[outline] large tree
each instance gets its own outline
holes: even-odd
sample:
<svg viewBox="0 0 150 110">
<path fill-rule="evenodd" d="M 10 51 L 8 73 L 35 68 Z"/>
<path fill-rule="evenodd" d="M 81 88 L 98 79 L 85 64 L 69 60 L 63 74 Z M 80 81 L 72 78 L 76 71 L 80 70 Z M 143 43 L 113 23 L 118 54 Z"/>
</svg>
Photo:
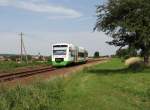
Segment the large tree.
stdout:
<svg viewBox="0 0 150 110">
<path fill-rule="evenodd" d="M 142 54 L 143 52 L 144 60 L 145 64 L 148 64 L 150 52 L 150 33 L 149 35 L 150 29 L 150 0 L 108 0 L 106 4 L 97 6 L 97 22 L 95 27 L 94 30 L 103 31 L 107 34 L 111 36 L 113 39 L 112 41 L 108 42 L 111 45 L 119 46 L 121 48 L 127 46 L 129 47 L 127 48 L 134 48 L 141 51 Z"/>
</svg>

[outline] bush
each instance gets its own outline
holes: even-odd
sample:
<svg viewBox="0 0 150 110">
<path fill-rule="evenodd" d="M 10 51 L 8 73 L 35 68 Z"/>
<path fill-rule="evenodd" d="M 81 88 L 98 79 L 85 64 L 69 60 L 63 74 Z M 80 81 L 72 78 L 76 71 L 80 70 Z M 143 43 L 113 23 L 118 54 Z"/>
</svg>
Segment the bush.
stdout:
<svg viewBox="0 0 150 110">
<path fill-rule="evenodd" d="M 94 54 L 94 58 L 99 58 L 100 56 L 99 52 L 97 50 Z"/>
<path fill-rule="evenodd" d="M 137 57 L 132 57 L 130 58 L 125 61 L 125 65 L 129 67 L 130 70 L 135 71 L 140 71 L 144 69 L 144 64 L 141 58 Z"/>
<path fill-rule="evenodd" d="M 136 63 L 129 65 L 129 69 L 136 72 L 144 70 L 144 63 L 142 62 L 136 62 Z"/>
<path fill-rule="evenodd" d="M 129 57 L 134 56 L 134 57 L 137 56 L 137 50 L 136 50 L 133 48 L 123 48 L 125 49 L 120 49 L 116 51 L 116 56 L 120 57 L 118 58 L 128 59 Z"/>
<path fill-rule="evenodd" d="M 141 58 L 137 57 L 131 57 L 125 60 L 125 65 L 128 66 L 129 66 L 133 64 L 143 62 Z"/>
</svg>

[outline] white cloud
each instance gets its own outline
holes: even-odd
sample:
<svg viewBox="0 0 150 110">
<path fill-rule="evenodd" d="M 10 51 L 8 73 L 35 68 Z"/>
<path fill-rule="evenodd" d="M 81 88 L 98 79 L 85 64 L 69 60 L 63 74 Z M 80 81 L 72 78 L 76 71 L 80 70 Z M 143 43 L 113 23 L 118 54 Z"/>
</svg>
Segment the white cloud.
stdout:
<svg viewBox="0 0 150 110">
<path fill-rule="evenodd" d="M 73 9 L 64 7 L 62 6 L 57 6 L 48 4 L 45 0 L 0 0 L 0 6 L 9 6 L 14 7 L 19 9 L 23 9 L 29 11 L 40 13 L 46 13 L 49 17 L 50 18 L 54 18 L 58 19 L 59 18 L 61 19 L 64 18 L 62 19 L 66 18 L 64 19 L 69 18 L 78 18 L 82 16 L 83 15 L 79 12 Z"/>
<path fill-rule="evenodd" d="M 0 6 L 7 6 L 11 4 L 15 1 L 17 0 L 0 0 Z"/>
</svg>

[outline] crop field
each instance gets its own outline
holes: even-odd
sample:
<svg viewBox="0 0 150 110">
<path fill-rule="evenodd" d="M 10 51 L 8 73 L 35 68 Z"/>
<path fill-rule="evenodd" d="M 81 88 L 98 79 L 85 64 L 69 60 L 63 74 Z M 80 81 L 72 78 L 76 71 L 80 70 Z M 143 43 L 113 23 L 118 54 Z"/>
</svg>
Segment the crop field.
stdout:
<svg viewBox="0 0 150 110">
<path fill-rule="evenodd" d="M 0 61 L 0 73 L 9 72 L 15 71 L 15 69 L 25 67 L 33 67 L 38 65 L 39 66 L 43 66 L 41 65 L 46 66 L 51 64 L 51 62 L 37 62 L 27 63 L 29 64 L 25 63 L 17 63 L 12 61 L 8 62 L 10 61 Z"/>
<path fill-rule="evenodd" d="M 14 88 L 7 88 L 2 86 L 0 90 L 0 110 L 149 110 L 150 106 L 150 70 L 148 67 L 142 71 L 137 72 L 133 72 L 126 67 L 121 61 L 120 59 L 112 59 L 111 61 L 101 64 L 89 68 L 85 68 L 83 71 L 78 72 L 77 74 L 71 75 L 65 78 L 61 78 L 55 79 L 51 81 L 38 82 L 29 86 L 18 86 Z"/>
</svg>

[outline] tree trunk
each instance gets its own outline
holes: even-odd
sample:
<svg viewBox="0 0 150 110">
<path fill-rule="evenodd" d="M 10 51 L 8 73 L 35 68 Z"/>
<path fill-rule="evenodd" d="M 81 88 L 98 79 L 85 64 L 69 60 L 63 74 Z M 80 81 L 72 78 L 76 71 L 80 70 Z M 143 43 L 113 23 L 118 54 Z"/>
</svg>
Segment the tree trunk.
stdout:
<svg viewBox="0 0 150 110">
<path fill-rule="evenodd" d="M 147 66 L 149 63 L 149 55 L 145 55 L 144 58 L 144 64 Z"/>
</svg>

